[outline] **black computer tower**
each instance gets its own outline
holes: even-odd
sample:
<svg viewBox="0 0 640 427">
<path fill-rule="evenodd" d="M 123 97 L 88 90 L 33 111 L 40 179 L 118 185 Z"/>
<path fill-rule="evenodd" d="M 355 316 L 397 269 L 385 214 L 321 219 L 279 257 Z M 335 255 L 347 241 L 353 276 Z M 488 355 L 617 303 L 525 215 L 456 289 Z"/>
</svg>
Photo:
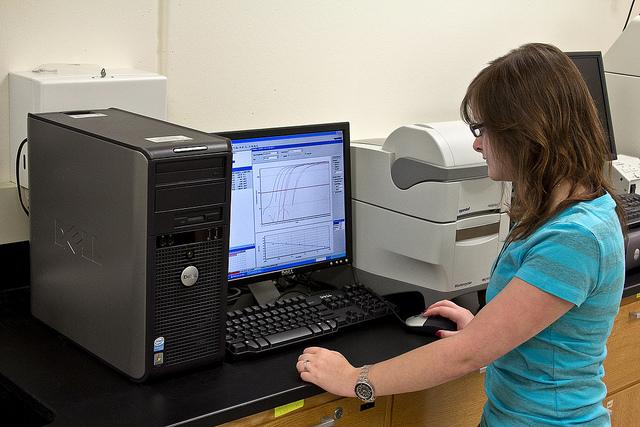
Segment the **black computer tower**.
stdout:
<svg viewBox="0 0 640 427">
<path fill-rule="evenodd" d="M 131 378 L 137 381 L 223 360 L 224 348 L 232 160 L 230 144 L 227 139 L 117 109 L 28 115 L 30 202 L 31 311 L 33 315 Z"/>
</svg>

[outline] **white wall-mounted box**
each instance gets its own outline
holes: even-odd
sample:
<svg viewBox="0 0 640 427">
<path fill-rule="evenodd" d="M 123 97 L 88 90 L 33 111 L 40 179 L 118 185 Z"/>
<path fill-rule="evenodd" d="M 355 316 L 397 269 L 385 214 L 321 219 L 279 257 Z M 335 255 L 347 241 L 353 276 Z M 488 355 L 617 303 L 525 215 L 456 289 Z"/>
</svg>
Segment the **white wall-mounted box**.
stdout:
<svg viewBox="0 0 640 427">
<path fill-rule="evenodd" d="M 55 71 L 26 71 L 9 73 L 10 129 L 11 161 L 10 179 L 16 183 L 16 157 L 19 145 L 27 136 L 27 114 L 31 112 L 36 113 L 60 111 L 87 110 L 115 107 L 159 119 L 165 120 L 167 115 L 167 80 L 165 76 L 150 72 L 132 69 L 107 70 L 102 76 L 98 67 L 76 67 L 71 65 L 64 67 L 57 67 Z M 22 150 L 18 171 L 21 186 L 28 189 L 28 142 Z"/>
</svg>

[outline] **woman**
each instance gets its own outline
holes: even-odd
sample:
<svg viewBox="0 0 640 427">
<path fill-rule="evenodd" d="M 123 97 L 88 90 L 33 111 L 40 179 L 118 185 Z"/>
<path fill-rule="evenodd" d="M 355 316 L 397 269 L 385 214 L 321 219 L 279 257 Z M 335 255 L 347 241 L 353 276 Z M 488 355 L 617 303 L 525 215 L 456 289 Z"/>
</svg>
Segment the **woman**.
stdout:
<svg viewBox="0 0 640 427">
<path fill-rule="evenodd" d="M 595 107 L 584 82 L 571 60 L 555 47 L 543 44 L 527 44 L 490 63 L 471 83 L 461 105 L 461 113 L 476 138 L 472 146 L 487 160 L 489 177 L 497 181 L 513 181 L 515 191 L 509 212 L 514 224 L 503 249 L 493 267 L 487 291 L 487 305 L 474 316 L 467 310 L 449 301 L 436 302 L 425 310 L 425 316 L 440 315 L 457 322 L 457 331 L 440 333 L 442 339 L 391 359 L 363 368 L 354 367 L 339 353 L 316 347 L 306 349 L 295 365 L 302 378 L 338 395 L 353 396 L 356 382 L 373 387 L 377 396 L 422 390 L 449 381 L 487 365 L 485 387 L 488 398 L 480 425 L 500 426 L 577 424 L 610 425 L 609 415 L 601 403 L 606 394 L 602 364 L 606 354 L 605 343 L 619 307 L 624 278 L 623 216 L 606 176 L 607 147 Z"/>
</svg>

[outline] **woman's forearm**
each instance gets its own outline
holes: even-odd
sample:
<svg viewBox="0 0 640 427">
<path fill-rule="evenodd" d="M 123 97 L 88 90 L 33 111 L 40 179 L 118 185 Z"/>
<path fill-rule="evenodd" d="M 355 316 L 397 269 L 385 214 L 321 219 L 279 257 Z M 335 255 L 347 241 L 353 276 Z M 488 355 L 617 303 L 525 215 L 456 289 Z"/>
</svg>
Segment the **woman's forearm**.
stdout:
<svg viewBox="0 0 640 427">
<path fill-rule="evenodd" d="M 467 339 L 461 333 L 451 337 L 437 341 L 396 357 L 371 366 L 369 373 L 369 378 L 375 389 L 377 395 L 388 395 L 423 390 L 455 379 L 482 367 L 486 364 L 479 353 L 473 349 L 468 348 Z"/>
</svg>

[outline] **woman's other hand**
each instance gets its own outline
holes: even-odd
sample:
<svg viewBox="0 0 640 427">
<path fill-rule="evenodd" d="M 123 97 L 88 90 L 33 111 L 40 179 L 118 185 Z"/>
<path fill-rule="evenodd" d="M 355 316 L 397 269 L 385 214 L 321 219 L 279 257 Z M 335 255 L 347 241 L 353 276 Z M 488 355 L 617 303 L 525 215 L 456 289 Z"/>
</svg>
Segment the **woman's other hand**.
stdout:
<svg viewBox="0 0 640 427">
<path fill-rule="evenodd" d="M 429 306 L 422 314 L 426 316 L 441 316 L 449 319 L 456 323 L 457 327 L 457 331 L 450 331 L 442 330 L 438 331 L 438 336 L 442 338 L 451 336 L 458 333 L 460 330 L 464 329 L 469 322 L 474 318 L 474 315 L 468 310 L 448 300 L 441 300 Z"/>
<path fill-rule="evenodd" d="M 355 396 L 354 388 L 359 374 L 359 369 L 352 366 L 343 355 L 338 352 L 318 347 L 309 347 L 304 350 L 303 354 L 299 356 L 296 366 L 301 378 L 305 381 L 310 382 L 320 387 L 330 393 L 341 396 L 350 397 Z"/>
</svg>

